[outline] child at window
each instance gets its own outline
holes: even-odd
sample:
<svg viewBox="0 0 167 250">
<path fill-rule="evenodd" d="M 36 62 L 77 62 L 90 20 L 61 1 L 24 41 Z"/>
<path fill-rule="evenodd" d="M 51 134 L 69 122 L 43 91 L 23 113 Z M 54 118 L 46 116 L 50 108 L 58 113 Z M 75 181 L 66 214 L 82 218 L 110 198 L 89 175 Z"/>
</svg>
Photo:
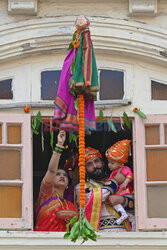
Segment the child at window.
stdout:
<svg viewBox="0 0 167 250">
<path fill-rule="evenodd" d="M 130 168 L 124 164 L 128 161 L 129 151 L 130 140 L 125 139 L 127 140 L 118 141 L 106 151 L 106 156 L 108 160 L 108 166 L 112 172 L 110 176 L 106 181 L 108 182 L 110 180 L 115 176 L 118 171 L 124 175 L 126 177 L 124 182 L 123 183 L 119 185 L 119 188 L 115 194 L 115 195 L 119 195 L 124 196 L 129 195 L 133 193 L 133 183 L 132 185 L 133 178 L 133 174 Z M 120 218 L 118 219 L 117 220 L 117 224 L 120 225 L 124 220 L 128 218 L 128 215 L 121 204 L 119 204 L 113 206 L 115 210 L 121 214 Z"/>
</svg>

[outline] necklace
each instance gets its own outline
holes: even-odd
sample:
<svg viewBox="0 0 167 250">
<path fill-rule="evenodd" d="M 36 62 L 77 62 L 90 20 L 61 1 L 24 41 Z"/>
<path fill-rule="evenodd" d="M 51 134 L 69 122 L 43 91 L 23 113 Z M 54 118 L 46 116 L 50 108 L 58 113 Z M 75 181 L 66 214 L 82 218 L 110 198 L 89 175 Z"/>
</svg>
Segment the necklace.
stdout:
<svg viewBox="0 0 167 250">
<path fill-rule="evenodd" d="M 69 209 L 67 201 L 63 198 L 61 197 L 60 196 L 57 191 L 56 193 L 55 191 L 55 193 L 57 197 L 57 199 L 59 203 L 63 210 Z M 62 198 L 63 202 L 61 200 Z M 64 201 L 65 204 L 63 204 Z M 64 205 L 65 205 L 65 206 L 64 207 Z"/>
</svg>

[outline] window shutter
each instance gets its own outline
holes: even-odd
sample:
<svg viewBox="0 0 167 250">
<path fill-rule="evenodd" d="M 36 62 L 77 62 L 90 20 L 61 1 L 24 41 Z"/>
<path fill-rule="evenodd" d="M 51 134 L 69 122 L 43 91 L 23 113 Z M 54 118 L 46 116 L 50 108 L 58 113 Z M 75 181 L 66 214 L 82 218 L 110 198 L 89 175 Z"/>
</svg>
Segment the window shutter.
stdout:
<svg viewBox="0 0 167 250">
<path fill-rule="evenodd" d="M 167 186 L 167 115 L 150 115 L 144 120 L 136 115 L 135 119 L 134 134 L 134 140 L 135 162 L 134 170 L 136 183 L 135 188 L 136 208 L 137 228 L 140 230 L 156 230 L 167 229 Z"/>
<path fill-rule="evenodd" d="M 17 229 L 32 229 L 33 221 L 32 177 L 32 163 L 31 140 L 31 119 L 29 114 L 0 114 L 0 181 L 0 229 L 8 229 L 12 230 Z"/>
</svg>

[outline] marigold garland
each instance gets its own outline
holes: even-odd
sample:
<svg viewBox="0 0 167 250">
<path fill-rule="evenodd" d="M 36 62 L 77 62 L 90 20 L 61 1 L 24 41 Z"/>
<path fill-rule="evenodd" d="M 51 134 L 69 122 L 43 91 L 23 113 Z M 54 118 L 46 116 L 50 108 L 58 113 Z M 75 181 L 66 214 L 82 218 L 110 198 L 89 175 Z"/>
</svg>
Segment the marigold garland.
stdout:
<svg viewBox="0 0 167 250">
<path fill-rule="evenodd" d="M 79 48 L 80 44 L 81 34 L 80 35 L 81 32 L 78 28 L 77 31 L 75 33 L 75 40 L 72 41 L 72 44 L 74 48 L 75 49 Z"/>
<path fill-rule="evenodd" d="M 84 96 L 80 94 L 78 99 L 79 101 L 79 136 L 79 167 L 80 185 L 80 206 L 83 208 L 85 204 L 85 133 L 84 116 Z"/>
</svg>

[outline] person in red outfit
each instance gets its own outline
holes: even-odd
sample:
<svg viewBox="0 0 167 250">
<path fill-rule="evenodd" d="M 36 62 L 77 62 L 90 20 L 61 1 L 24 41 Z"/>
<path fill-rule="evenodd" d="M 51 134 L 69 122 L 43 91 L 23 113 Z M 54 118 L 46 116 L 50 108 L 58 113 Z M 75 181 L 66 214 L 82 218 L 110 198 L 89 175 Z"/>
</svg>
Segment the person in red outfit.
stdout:
<svg viewBox="0 0 167 250">
<path fill-rule="evenodd" d="M 36 210 L 35 214 L 36 220 L 34 231 L 61 231 L 66 232 L 66 225 L 72 217 L 76 215 L 78 211 L 77 207 L 71 202 L 63 198 L 65 189 L 68 187 L 68 176 L 64 169 L 58 169 L 59 160 L 64 147 L 63 145 L 65 141 L 66 135 L 65 131 L 61 130 L 58 135 L 57 140 L 58 143 L 56 145 L 55 150 L 52 155 L 51 159 L 49 163 L 48 169 L 42 181 L 39 194 L 36 205 Z"/>
<path fill-rule="evenodd" d="M 119 172 L 125 176 L 125 178 L 124 182 L 120 184 L 118 189 L 115 195 L 122 196 L 127 196 L 131 197 L 134 192 L 133 183 L 133 174 L 131 169 L 125 164 L 128 160 L 129 152 L 129 148 L 131 141 L 126 139 L 117 142 L 109 148 L 106 152 L 106 156 L 108 160 L 108 166 L 112 172 L 111 171 L 110 177 L 105 181 L 107 182 L 114 178 L 117 173 Z M 119 225 L 125 220 L 129 217 L 125 210 L 121 204 L 116 204 L 118 205 L 113 206 L 115 210 L 121 214 L 121 218 L 117 219 L 117 224 Z M 131 220 L 132 218 L 134 222 L 134 216 L 131 215 Z"/>
</svg>

